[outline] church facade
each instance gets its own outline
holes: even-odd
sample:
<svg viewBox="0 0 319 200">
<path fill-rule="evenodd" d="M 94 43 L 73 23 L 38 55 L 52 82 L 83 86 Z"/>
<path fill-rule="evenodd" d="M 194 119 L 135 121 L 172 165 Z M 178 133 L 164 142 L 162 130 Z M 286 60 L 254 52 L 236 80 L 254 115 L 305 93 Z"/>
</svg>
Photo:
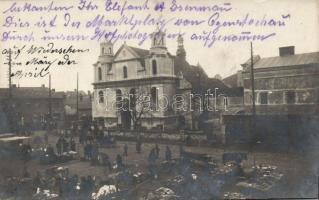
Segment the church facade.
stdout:
<svg viewBox="0 0 319 200">
<path fill-rule="evenodd" d="M 100 54 L 97 61 L 94 65 L 94 96 L 92 102 L 92 114 L 94 119 L 103 123 L 107 127 L 117 127 L 122 129 L 131 130 L 136 128 L 169 130 L 178 128 L 181 124 L 181 116 L 182 118 L 182 124 L 188 128 L 192 128 L 192 113 L 187 111 L 187 109 L 174 110 L 174 99 L 185 97 L 182 106 L 189 107 L 190 99 L 186 97 L 191 93 L 191 85 L 183 76 L 181 71 L 175 69 L 175 64 L 176 56 L 171 55 L 166 48 L 165 34 L 158 30 L 152 34 L 151 48 L 148 50 L 128 46 L 125 42 L 114 54 L 113 44 L 107 41 L 100 44 Z M 182 55 L 185 59 L 185 51 L 183 48 L 183 39 L 179 35 L 177 55 Z M 140 107 L 136 109 L 138 101 L 143 106 L 148 105 L 147 109 Z"/>
</svg>

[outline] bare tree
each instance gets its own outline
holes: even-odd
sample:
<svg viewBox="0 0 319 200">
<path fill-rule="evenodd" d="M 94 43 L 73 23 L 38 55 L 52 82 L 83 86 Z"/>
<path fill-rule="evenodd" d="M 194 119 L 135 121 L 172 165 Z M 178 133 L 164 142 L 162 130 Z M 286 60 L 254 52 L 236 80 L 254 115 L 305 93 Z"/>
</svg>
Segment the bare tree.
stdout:
<svg viewBox="0 0 319 200">
<path fill-rule="evenodd" d="M 123 98 L 121 104 L 122 102 L 122 107 L 125 112 L 129 112 L 131 121 L 133 126 L 133 131 L 138 131 L 141 126 L 141 119 L 145 117 L 152 117 L 153 105 L 151 101 L 150 88 L 152 87 L 143 86 L 139 86 L 141 87 L 131 89 L 128 95 L 128 98 Z"/>
</svg>

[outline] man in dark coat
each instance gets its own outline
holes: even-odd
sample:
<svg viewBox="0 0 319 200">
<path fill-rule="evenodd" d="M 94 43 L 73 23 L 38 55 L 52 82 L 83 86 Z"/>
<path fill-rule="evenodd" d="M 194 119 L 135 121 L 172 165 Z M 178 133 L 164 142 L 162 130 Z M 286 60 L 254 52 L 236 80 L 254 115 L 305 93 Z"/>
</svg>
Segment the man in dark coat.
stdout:
<svg viewBox="0 0 319 200">
<path fill-rule="evenodd" d="M 155 151 L 156 159 L 160 158 L 159 157 L 160 148 L 159 147 L 157 143 L 155 146 Z"/>
<path fill-rule="evenodd" d="M 171 159 L 171 151 L 169 147 L 170 146 L 166 146 L 165 157 L 166 161 L 170 161 Z"/>
<path fill-rule="evenodd" d="M 62 146 L 63 146 L 62 142 L 62 138 L 60 137 L 59 137 L 56 143 L 57 154 L 60 155 L 62 154 Z"/>
<path fill-rule="evenodd" d="M 123 148 L 124 148 L 123 156 L 128 156 L 128 147 L 126 143 Z"/>
</svg>

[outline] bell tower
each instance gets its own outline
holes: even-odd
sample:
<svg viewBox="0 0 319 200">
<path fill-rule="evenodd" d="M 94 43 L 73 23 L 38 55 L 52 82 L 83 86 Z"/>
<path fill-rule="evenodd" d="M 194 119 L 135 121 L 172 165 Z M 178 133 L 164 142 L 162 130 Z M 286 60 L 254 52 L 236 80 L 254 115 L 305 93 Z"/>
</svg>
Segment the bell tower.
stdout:
<svg viewBox="0 0 319 200">
<path fill-rule="evenodd" d="M 100 53 L 98 58 L 98 62 L 94 65 L 95 69 L 95 82 L 97 82 L 106 81 L 110 79 L 109 74 L 112 74 L 112 64 L 114 56 L 113 49 L 113 44 L 109 41 L 102 41 L 104 42 L 100 43 Z"/>
<path fill-rule="evenodd" d="M 157 30 L 151 34 L 151 46 L 150 53 L 161 54 L 165 54 L 167 53 L 166 42 L 165 33 L 161 30 L 158 27 Z"/>
<path fill-rule="evenodd" d="M 112 62 L 113 60 L 113 44 L 109 41 L 105 41 L 100 44 L 100 53 L 99 60 L 100 58 L 104 61 L 102 62 L 110 62 L 108 61 Z"/>
<path fill-rule="evenodd" d="M 176 55 L 181 58 L 186 59 L 186 52 L 184 48 L 183 41 L 184 41 L 182 36 L 180 33 L 177 39 L 177 44 L 178 44 L 177 48 Z"/>
<path fill-rule="evenodd" d="M 150 54 L 148 57 L 146 62 L 150 63 L 149 64 L 149 75 L 152 76 L 175 76 L 174 73 L 174 60 L 173 58 L 168 51 L 166 46 L 166 42 L 165 33 L 157 27 L 157 30 L 151 34 L 151 43 Z"/>
</svg>

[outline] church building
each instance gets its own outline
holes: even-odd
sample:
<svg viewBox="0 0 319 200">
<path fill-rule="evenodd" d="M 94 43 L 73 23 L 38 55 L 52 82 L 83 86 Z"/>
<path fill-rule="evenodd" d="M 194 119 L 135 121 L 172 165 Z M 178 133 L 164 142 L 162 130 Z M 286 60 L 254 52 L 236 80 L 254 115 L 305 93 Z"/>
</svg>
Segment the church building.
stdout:
<svg viewBox="0 0 319 200">
<path fill-rule="evenodd" d="M 129 46 L 125 42 L 114 54 L 113 44 L 108 41 L 100 43 L 100 54 L 97 61 L 94 65 L 94 96 L 92 102 L 92 117 L 102 123 L 107 127 L 115 127 L 127 130 L 132 130 L 138 127 L 144 129 L 174 130 L 178 128 L 193 129 L 198 126 L 192 110 L 190 110 L 191 102 L 189 97 L 196 85 L 198 89 L 208 77 L 200 65 L 196 66 L 190 66 L 186 60 L 186 51 L 184 50 L 183 39 L 181 35 L 178 36 L 177 42 L 178 48 L 175 56 L 169 53 L 166 46 L 166 40 L 164 32 L 157 30 L 151 36 L 151 48 L 147 50 Z M 135 109 L 124 109 L 128 107 L 135 106 L 137 100 L 142 94 L 146 96 L 143 100 L 148 100 L 151 110 Z M 174 109 L 177 105 L 176 100 L 183 100 L 183 105 L 184 109 Z M 123 109 L 115 109 L 119 107 Z"/>
</svg>

